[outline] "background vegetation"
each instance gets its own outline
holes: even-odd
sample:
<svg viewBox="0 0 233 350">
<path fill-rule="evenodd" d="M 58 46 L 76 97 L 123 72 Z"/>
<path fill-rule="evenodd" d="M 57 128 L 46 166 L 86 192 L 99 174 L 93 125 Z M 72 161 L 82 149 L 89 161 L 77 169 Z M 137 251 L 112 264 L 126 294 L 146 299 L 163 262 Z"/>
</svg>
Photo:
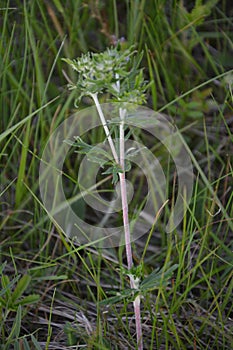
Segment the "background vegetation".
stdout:
<svg viewBox="0 0 233 350">
<path fill-rule="evenodd" d="M 38 168 L 44 145 L 55 128 L 74 111 L 74 94 L 68 94 L 65 75 L 75 80 L 75 76 L 62 61 L 62 57 L 74 58 L 87 51 L 100 52 L 120 39 L 125 47 L 135 43 L 139 52 L 144 51 L 143 62 L 145 77 L 153 82 L 147 97 L 149 107 L 172 116 L 189 146 L 194 166 L 195 186 L 191 203 L 181 226 L 168 236 L 163 228 L 170 211 L 165 212 L 153 233 L 145 253 L 144 262 L 145 276 L 156 268 L 176 263 L 180 265 L 167 287 L 151 292 L 143 301 L 142 315 L 145 349 L 232 349 L 233 337 L 232 291 L 233 287 L 233 194 L 232 190 L 233 118 L 232 100 L 233 70 L 233 11 L 229 1 L 136 0 L 108 1 L 51 0 L 3 1 L 0 6 L 0 172 L 0 273 L 1 277 L 0 298 L 0 349 L 136 349 L 132 306 L 125 301 L 109 308 L 100 306 L 98 302 L 105 298 L 109 291 L 122 289 L 129 283 L 118 266 L 125 261 L 124 247 L 100 252 L 84 246 L 74 246 L 50 220 L 40 200 L 38 184 Z M 78 169 L 78 158 L 67 162 L 65 171 L 75 179 Z M 140 259 L 145 245 L 145 237 L 134 243 L 134 260 Z M 83 203 L 79 202 L 76 209 L 83 218 L 90 221 L 90 214 Z M 97 132 L 90 135 L 90 140 L 98 142 L 101 135 Z M 138 193 L 144 189 L 143 180 L 139 179 Z M 83 107 L 90 106 L 90 100 L 84 99 Z M 164 162 L 165 171 L 169 169 L 169 162 Z"/>
</svg>

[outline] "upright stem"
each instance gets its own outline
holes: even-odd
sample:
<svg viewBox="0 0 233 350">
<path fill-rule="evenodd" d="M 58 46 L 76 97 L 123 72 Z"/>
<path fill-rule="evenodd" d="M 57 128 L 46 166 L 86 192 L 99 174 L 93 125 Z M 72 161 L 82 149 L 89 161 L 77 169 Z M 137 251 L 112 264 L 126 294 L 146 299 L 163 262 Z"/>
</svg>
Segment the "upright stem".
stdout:
<svg viewBox="0 0 233 350">
<path fill-rule="evenodd" d="M 120 164 L 122 168 L 123 172 L 119 174 L 121 190 L 123 217 L 125 236 L 126 252 L 128 269 L 130 270 L 133 266 L 132 257 L 132 250 L 130 240 L 130 231 L 128 215 L 128 210 L 127 193 L 125 177 L 125 149 L 124 128 L 125 110 L 120 108 L 120 117 L 121 121 L 120 126 Z M 133 302 L 134 308 L 135 319 L 136 327 L 137 340 L 138 350 L 143 350 L 142 331 L 141 321 L 140 300 L 140 295 L 138 295 Z M 137 287 L 133 276 L 130 276 L 130 285 L 132 289 L 136 289 Z"/>
<path fill-rule="evenodd" d="M 135 317 L 136 328 L 137 340 L 138 350 L 143 350 L 143 342 L 142 333 L 141 316 L 141 312 L 140 305 L 141 297 L 139 294 L 135 299 L 133 303 L 134 307 L 134 311 Z"/>
<path fill-rule="evenodd" d="M 128 213 L 127 191 L 126 187 L 125 174 L 125 150 L 124 129 L 124 116 L 125 112 L 120 107 L 120 117 L 121 121 L 120 126 L 120 146 L 119 144 L 120 150 L 120 163 L 123 173 L 119 173 L 120 184 L 121 192 L 122 208 L 123 216 L 123 220 L 125 236 L 126 253 L 127 261 L 127 265 L 129 270 L 131 269 L 133 265 L 132 256 L 132 250 L 130 240 L 130 231 Z M 131 289 L 132 287 L 132 281 L 130 281 L 131 285 Z"/>
<path fill-rule="evenodd" d="M 126 186 L 125 171 L 125 148 L 124 127 L 124 123 L 125 111 L 120 108 L 120 117 L 121 121 L 119 129 L 120 131 L 120 146 L 119 144 L 120 152 L 120 161 L 119 159 L 108 127 L 102 110 L 98 99 L 97 94 L 91 94 L 94 101 L 102 123 L 103 127 L 111 149 L 114 158 L 117 164 L 120 164 L 123 172 L 118 174 L 119 176 L 121 192 L 122 209 L 123 215 L 123 222 L 125 237 L 127 264 L 128 270 L 132 269 L 133 264 L 132 255 L 132 249 L 130 239 L 130 230 L 128 214 L 127 190 Z M 140 302 L 140 295 L 138 295 L 133 302 L 135 318 L 137 339 L 138 350 L 143 350 L 142 331 L 141 321 Z M 130 275 L 130 285 L 132 289 L 136 289 L 136 284 L 133 276 Z"/>
<path fill-rule="evenodd" d="M 105 118 L 102 110 L 98 99 L 97 94 L 91 94 L 91 98 L 92 97 L 94 101 L 98 112 L 107 138 L 113 155 L 115 161 L 118 165 L 119 161 L 118 157 L 112 138 L 109 129 L 107 125 L 106 120 Z"/>
</svg>

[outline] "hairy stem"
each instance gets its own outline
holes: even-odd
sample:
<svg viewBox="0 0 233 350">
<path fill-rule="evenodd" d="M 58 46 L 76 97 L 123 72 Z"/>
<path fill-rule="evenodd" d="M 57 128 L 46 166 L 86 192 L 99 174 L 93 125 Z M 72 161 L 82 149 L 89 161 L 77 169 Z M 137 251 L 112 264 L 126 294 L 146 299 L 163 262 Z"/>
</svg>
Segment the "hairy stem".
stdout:
<svg viewBox="0 0 233 350">
<path fill-rule="evenodd" d="M 99 102 L 97 94 L 91 94 L 91 96 L 93 99 L 100 117 L 101 121 L 102 124 L 108 141 L 113 155 L 114 159 L 118 165 L 119 161 L 118 157 L 112 138 L 109 129 L 107 125 L 106 120 L 105 118 Z"/>
<path fill-rule="evenodd" d="M 123 215 L 123 223 L 124 229 L 126 250 L 127 264 L 128 270 L 132 269 L 133 264 L 132 255 L 132 249 L 130 239 L 130 230 L 128 212 L 127 191 L 125 175 L 125 147 L 124 126 L 125 110 L 120 107 L 120 118 L 121 120 L 119 128 L 120 138 L 120 143 L 119 147 L 120 155 L 120 159 L 119 159 L 108 127 L 102 110 L 99 102 L 97 94 L 91 94 L 94 101 L 102 123 L 104 130 L 112 152 L 114 158 L 117 164 L 120 164 L 123 172 L 118 173 L 119 176 L 121 192 L 122 209 Z M 141 321 L 140 302 L 140 295 L 138 295 L 133 302 L 135 318 L 137 339 L 138 350 L 143 350 L 142 331 Z M 132 289 L 136 289 L 135 281 L 134 276 L 130 276 L 130 285 Z"/>
<path fill-rule="evenodd" d="M 120 164 L 123 171 L 123 173 L 119 173 L 120 184 L 121 192 L 122 210 L 123 214 L 123 220 L 125 236 L 126 253 L 127 259 L 127 263 L 128 269 L 131 269 L 133 265 L 132 256 L 132 250 L 130 240 L 130 231 L 128 213 L 127 191 L 126 185 L 125 174 L 125 155 L 124 157 L 125 151 L 124 129 L 124 117 L 125 111 L 120 108 L 120 117 L 121 121 L 120 126 L 120 146 L 119 144 L 120 150 Z"/>
<path fill-rule="evenodd" d="M 121 121 L 120 126 L 120 164 L 122 168 L 123 172 L 119 174 L 121 189 L 122 204 L 123 216 L 124 229 L 125 233 L 125 238 L 126 252 L 128 269 L 130 270 L 133 266 L 132 255 L 132 250 L 130 240 L 130 231 L 128 214 L 127 191 L 125 177 L 125 148 L 124 127 L 125 111 L 120 107 L 120 117 Z M 137 340 L 138 350 L 143 350 L 142 333 L 141 319 L 140 300 L 140 295 L 138 295 L 133 303 L 134 309 L 136 328 Z M 132 289 L 136 289 L 137 287 L 133 276 L 130 276 L 130 285 Z"/>
<path fill-rule="evenodd" d="M 140 305 L 141 297 L 139 294 L 135 299 L 133 303 L 134 307 L 134 311 L 135 317 L 136 328 L 137 340 L 138 350 L 143 350 L 142 330 L 141 321 L 141 314 Z"/>
</svg>

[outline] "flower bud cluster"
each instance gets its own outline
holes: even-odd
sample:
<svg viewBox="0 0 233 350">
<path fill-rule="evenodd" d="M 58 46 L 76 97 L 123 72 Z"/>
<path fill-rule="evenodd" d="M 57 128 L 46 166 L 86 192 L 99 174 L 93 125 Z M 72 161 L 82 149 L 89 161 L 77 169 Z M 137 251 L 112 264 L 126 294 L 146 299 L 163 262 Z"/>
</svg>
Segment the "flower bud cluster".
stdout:
<svg viewBox="0 0 233 350">
<path fill-rule="evenodd" d="M 100 53 L 92 53 L 82 54 L 80 58 L 71 60 L 72 59 L 63 59 L 79 74 L 77 83 L 68 84 L 70 89 L 77 89 L 79 94 L 79 100 L 86 95 L 92 95 L 106 92 L 111 94 L 114 101 L 126 102 L 131 103 L 141 104 L 145 102 L 145 91 L 147 87 L 144 81 L 142 68 L 140 70 L 138 67 L 142 58 L 141 54 L 136 60 L 135 55 L 136 52 L 133 46 L 126 50 L 122 51 L 119 46 L 109 48 L 105 51 Z"/>
</svg>

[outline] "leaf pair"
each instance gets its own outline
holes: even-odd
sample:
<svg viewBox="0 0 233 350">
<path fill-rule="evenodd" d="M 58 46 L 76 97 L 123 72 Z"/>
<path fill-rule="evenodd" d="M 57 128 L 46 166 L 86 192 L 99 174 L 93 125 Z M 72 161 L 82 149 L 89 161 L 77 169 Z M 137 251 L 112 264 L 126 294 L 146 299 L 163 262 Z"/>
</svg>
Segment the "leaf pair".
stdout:
<svg viewBox="0 0 233 350">
<path fill-rule="evenodd" d="M 87 159 L 92 162 L 97 163 L 102 168 L 107 167 L 107 169 L 101 174 L 105 175 L 112 175 L 112 183 L 115 185 L 118 181 L 118 175 L 119 173 L 123 173 L 122 167 L 113 160 L 111 155 L 106 151 L 100 147 L 96 146 L 92 146 L 88 144 L 81 139 L 81 137 L 75 137 L 76 142 L 75 143 L 69 140 L 65 140 L 64 142 L 71 146 L 74 146 L 78 148 L 77 153 L 83 154 L 87 155 Z M 126 160 L 125 162 L 125 166 L 124 171 L 126 172 L 130 171 L 131 167 L 131 163 L 130 162 Z"/>
<path fill-rule="evenodd" d="M 169 280 L 172 276 L 173 272 L 177 269 L 179 265 L 175 264 L 168 268 L 165 272 L 163 268 L 161 269 L 156 269 L 150 274 L 142 280 L 142 281 L 137 289 L 124 289 L 123 291 L 119 292 L 118 292 L 113 296 L 101 301 L 100 304 L 104 306 L 109 305 L 113 305 L 124 300 L 128 301 L 126 302 L 131 302 L 135 300 L 135 298 L 139 295 L 145 295 L 146 293 L 159 288 L 164 287 L 167 285 Z M 138 278 L 138 276 L 131 275 L 132 278 Z M 126 271 L 127 275 L 129 275 L 129 271 Z"/>
</svg>

